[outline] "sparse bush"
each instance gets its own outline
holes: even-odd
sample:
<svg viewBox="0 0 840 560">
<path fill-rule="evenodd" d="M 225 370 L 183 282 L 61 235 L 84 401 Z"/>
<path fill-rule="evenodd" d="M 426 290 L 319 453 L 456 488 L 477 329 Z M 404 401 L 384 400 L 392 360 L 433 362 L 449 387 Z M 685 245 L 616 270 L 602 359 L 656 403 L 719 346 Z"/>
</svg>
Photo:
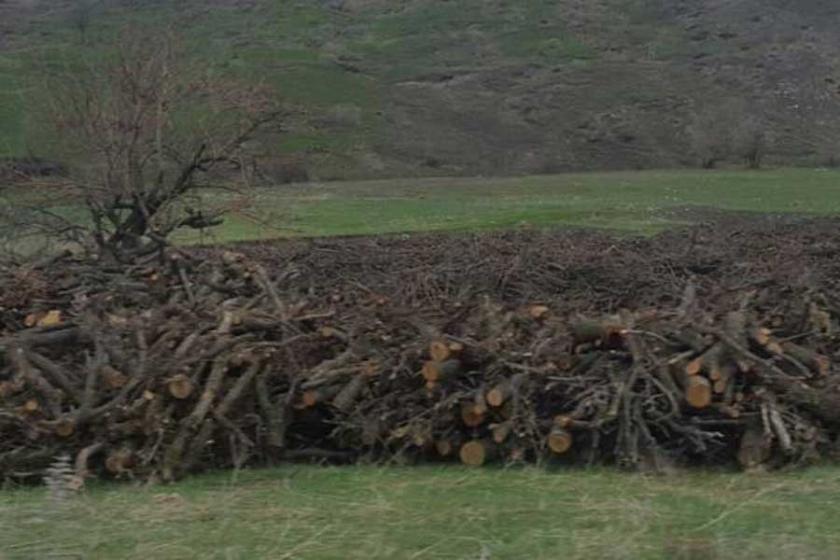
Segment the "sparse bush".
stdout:
<svg viewBox="0 0 840 560">
<path fill-rule="evenodd" d="M 234 176 L 245 180 L 248 155 L 245 147 L 260 129 L 277 120 L 280 112 L 261 87 L 229 82 L 209 69 L 187 66 L 173 33 L 126 28 L 117 51 L 104 55 L 94 52 L 80 63 L 69 62 L 65 68 L 45 70 L 42 87 L 49 95 L 42 113 L 63 143 L 68 159 L 85 163 L 66 173 L 66 181 L 85 203 L 87 218 L 82 222 L 97 256 L 127 262 L 157 253 L 167 244 L 170 235 L 181 228 L 204 228 L 219 224 L 225 208 L 207 208 L 199 192 L 221 182 L 229 184 Z"/>
<path fill-rule="evenodd" d="M 734 135 L 735 149 L 738 155 L 742 157 L 748 168 L 753 169 L 760 169 L 767 150 L 767 134 L 765 124 L 759 117 L 752 115 L 742 119 L 736 125 Z"/>
<path fill-rule="evenodd" d="M 689 126 L 688 133 L 693 153 L 699 158 L 701 167 L 705 169 L 713 169 L 720 163 L 729 160 L 742 159 L 751 170 L 760 168 L 767 151 L 767 133 L 765 119 L 758 114 L 742 100 L 730 100 L 707 106 L 696 113 Z"/>
<path fill-rule="evenodd" d="M 713 169 L 731 153 L 733 141 L 729 125 L 723 125 L 723 117 L 710 110 L 705 110 L 695 115 L 690 125 L 688 131 L 693 153 L 699 158 L 701 167 L 705 169 Z"/>
</svg>

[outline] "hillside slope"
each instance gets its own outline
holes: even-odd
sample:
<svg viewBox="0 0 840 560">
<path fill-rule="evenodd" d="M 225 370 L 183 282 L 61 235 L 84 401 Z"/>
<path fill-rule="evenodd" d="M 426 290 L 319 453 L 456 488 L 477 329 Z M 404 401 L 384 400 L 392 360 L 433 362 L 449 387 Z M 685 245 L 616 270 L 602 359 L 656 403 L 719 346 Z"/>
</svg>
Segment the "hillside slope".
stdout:
<svg viewBox="0 0 840 560">
<path fill-rule="evenodd" d="M 197 59 L 220 63 L 238 74 L 267 81 L 303 111 L 283 142 L 267 147 L 275 160 L 302 162 L 313 178 L 326 179 L 408 175 L 501 174 L 554 172 L 569 170 L 697 166 L 700 155 L 689 131 L 705 126 L 707 136 L 724 135 L 747 120 L 760 123 L 772 162 L 790 164 L 824 164 L 840 153 L 840 34 L 840 6 L 830 0 L 265 0 L 194 1 L 113 0 L 93 4 L 84 33 L 80 33 L 78 4 L 57 0 L 0 0 L 0 155 L 38 154 L 44 143 L 29 122 L 24 85 L 34 47 L 58 47 L 66 51 L 107 42 L 108 33 L 124 23 L 143 21 L 157 26 L 178 20 Z"/>
</svg>

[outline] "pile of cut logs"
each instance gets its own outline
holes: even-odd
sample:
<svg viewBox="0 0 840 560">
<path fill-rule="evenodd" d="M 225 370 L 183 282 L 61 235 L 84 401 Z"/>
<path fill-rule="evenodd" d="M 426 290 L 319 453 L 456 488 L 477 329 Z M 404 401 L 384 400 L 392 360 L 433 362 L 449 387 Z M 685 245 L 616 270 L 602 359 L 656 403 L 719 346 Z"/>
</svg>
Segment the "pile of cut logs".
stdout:
<svg viewBox="0 0 840 560">
<path fill-rule="evenodd" d="M 711 313 L 690 281 L 674 308 L 621 310 L 608 316 L 568 316 L 551 300 L 512 305 L 490 295 L 439 299 L 428 314 L 375 293 L 347 298 L 336 292 L 291 293 L 280 287 L 290 279 L 239 253 L 227 251 L 200 258 L 174 252 L 165 262 L 141 267 L 104 267 L 64 257 L 5 271 L 0 299 L 0 474 L 4 479 L 37 480 L 58 455 L 72 455 L 79 480 L 92 476 L 169 481 L 199 470 L 275 464 L 284 461 L 459 461 L 465 464 L 551 462 L 614 464 L 629 468 L 659 470 L 673 465 L 738 464 L 748 469 L 800 464 L 832 456 L 840 428 L 840 373 L 837 369 L 838 322 L 820 293 L 790 290 L 784 296 L 761 289 L 743 289 L 734 308 Z"/>
</svg>

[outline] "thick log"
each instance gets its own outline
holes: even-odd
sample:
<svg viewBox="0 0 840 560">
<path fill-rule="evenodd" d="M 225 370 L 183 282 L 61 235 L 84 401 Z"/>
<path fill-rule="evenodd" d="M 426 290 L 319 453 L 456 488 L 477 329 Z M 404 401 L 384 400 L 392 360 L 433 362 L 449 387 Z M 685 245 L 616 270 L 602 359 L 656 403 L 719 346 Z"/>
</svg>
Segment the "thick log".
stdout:
<svg viewBox="0 0 840 560">
<path fill-rule="evenodd" d="M 222 266 L 210 259 L 187 260 L 182 265 L 109 270 L 118 280 L 103 280 L 99 268 L 54 290 L 25 305 L 0 308 L 5 343 L 0 348 L 0 465 L 15 478 L 43 467 L 36 450 L 47 450 L 46 463 L 63 450 L 77 451 L 101 442 L 103 454 L 90 462 L 117 476 L 171 480 L 203 468 L 269 464 L 294 457 L 295 450 L 318 450 L 315 460 L 387 460 L 396 457 L 438 457 L 480 465 L 495 456 L 517 461 L 572 454 L 590 463 L 636 462 L 663 448 L 678 461 L 700 455 L 721 463 L 750 455 L 749 437 L 741 432 L 755 422 L 769 446 L 753 446 L 759 459 L 744 464 L 793 464 L 823 451 L 840 427 L 840 392 L 829 362 L 836 311 L 818 328 L 808 320 L 809 302 L 831 310 L 832 294 L 820 295 L 825 286 L 766 288 L 751 297 L 705 276 L 683 310 L 644 308 L 667 298 L 639 301 L 639 311 L 622 310 L 616 318 L 567 322 L 562 315 L 617 306 L 621 298 L 592 286 L 577 294 L 571 281 L 562 298 L 536 291 L 507 267 L 504 291 L 516 301 L 475 297 L 472 284 L 440 283 L 431 275 L 420 284 L 402 283 L 394 292 L 380 284 L 379 266 L 365 265 L 371 281 L 344 285 L 343 270 L 305 283 L 267 282 L 244 257 Z M 36 348 L 22 341 L 37 329 L 16 329 L 25 315 L 59 309 L 64 325 L 39 328 L 42 334 L 78 329 L 86 335 Z M 529 278 L 552 273 L 528 261 Z M 738 311 L 726 314 L 729 303 L 740 300 Z M 541 306 L 521 306 L 522 301 L 540 301 Z"/>
<path fill-rule="evenodd" d="M 233 384 L 225 393 L 218 404 L 212 410 L 212 417 L 205 420 L 197 434 L 190 443 L 189 448 L 184 456 L 180 467 L 183 472 L 191 471 L 198 461 L 208 442 L 215 428 L 217 423 L 223 425 L 231 434 L 236 436 L 249 447 L 254 445 L 241 431 L 238 427 L 228 420 L 228 416 L 233 407 L 252 383 L 262 367 L 259 362 L 253 362 L 248 368 Z M 232 457 L 231 463 L 235 465 L 239 462 L 237 457 Z"/>
<path fill-rule="evenodd" d="M 547 444 L 552 453 L 560 455 L 567 453 L 571 449 L 573 441 L 573 437 L 571 433 L 559 426 L 553 426 L 547 438 Z"/>
<path fill-rule="evenodd" d="M 335 408 L 342 412 L 346 412 L 350 411 L 366 386 L 370 376 L 363 373 L 357 375 L 342 388 L 334 398 L 332 403 Z"/>
<path fill-rule="evenodd" d="M 443 340 L 435 340 L 430 343 L 429 348 L 429 355 L 432 361 L 439 362 L 445 362 L 449 360 L 454 359 L 463 351 L 464 347 L 462 343 Z"/>
<path fill-rule="evenodd" d="M 459 455 L 461 462 L 465 465 L 473 467 L 478 467 L 482 466 L 495 457 L 497 453 L 497 449 L 495 445 L 485 440 L 472 440 L 462 445 L 459 451 Z"/>
<path fill-rule="evenodd" d="M 710 379 L 714 381 L 720 378 L 721 359 L 724 347 L 722 344 L 714 344 L 702 354 L 688 363 L 685 370 L 688 375 L 692 376 L 700 374 L 704 370 Z"/>
<path fill-rule="evenodd" d="M 684 396 L 686 403 L 692 407 L 698 409 L 702 409 L 707 407 L 712 403 L 713 389 L 711 382 L 705 377 L 698 375 L 692 375 L 687 378 L 685 383 Z"/>
<path fill-rule="evenodd" d="M 71 374 L 66 371 L 59 365 L 39 353 L 29 350 L 26 354 L 30 361 L 39 369 L 43 372 L 59 387 L 68 395 L 80 404 L 82 399 L 81 390 Z"/>
<path fill-rule="evenodd" d="M 605 347 L 612 348 L 616 348 L 622 346 L 622 333 L 626 328 L 615 320 L 603 320 L 581 319 L 571 323 L 571 330 L 575 345 L 591 343 L 597 343 Z"/>
<path fill-rule="evenodd" d="M 529 307 L 528 312 L 531 318 L 537 320 L 541 320 L 545 318 L 549 314 L 550 308 L 545 305 L 533 305 Z"/>
<path fill-rule="evenodd" d="M 444 362 L 430 361 L 426 362 L 422 369 L 422 374 L 427 382 L 439 383 L 450 379 L 458 375 L 461 371 L 461 363 L 457 360 L 449 360 Z"/>
<path fill-rule="evenodd" d="M 175 480 L 183 471 L 183 456 L 188 442 L 198 428 L 202 425 L 218 395 L 223 383 L 228 367 L 228 361 L 226 356 L 222 356 L 214 361 L 198 402 L 191 413 L 180 422 L 176 437 L 166 450 L 163 459 L 163 479 L 169 481 Z"/>
<path fill-rule="evenodd" d="M 461 418 L 464 425 L 471 428 L 476 428 L 480 426 L 486 421 L 487 409 L 486 405 L 475 401 L 476 400 L 461 402 Z"/>
<path fill-rule="evenodd" d="M 513 395 L 513 385 L 511 380 L 505 380 L 496 385 L 486 393 L 486 403 L 493 407 L 501 407 L 505 402 L 509 398 Z"/>
<path fill-rule="evenodd" d="M 75 421 L 71 417 L 61 419 L 56 422 L 53 428 L 55 434 L 62 438 L 68 438 L 72 436 L 76 431 L 76 425 Z"/>
<path fill-rule="evenodd" d="M 259 375 L 255 380 L 255 390 L 260 411 L 266 420 L 267 432 L 266 440 L 270 451 L 286 448 L 286 433 L 291 420 L 292 410 L 291 404 L 295 393 L 295 382 L 288 388 L 287 393 L 276 400 L 272 399 L 268 386 L 268 371 Z"/>
<path fill-rule="evenodd" d="M 43 399 L 46 404 L 47 411 L 54 418 L 58 417 L 61 413 L 61 402 L 63 399 L 63 393 L 57 389 L 32 366 L 26 353 L 23 348 L 10 348 L 9 358 L 17 373 L 17 377 L 25 382 L 36 391 Z M 34 412 L 38 408 L 33 409 L 24 407 L 27 412 Z"/>
<path fill-rule="evenodd" d="M 772 330 L 764 327 L 760 327 L 752 330 L 751 335 L 754 341 L 761 346 L 767 346 L 772 340 Z"/>
<path fill-rule="evenodd" d="M 719 378 L 713 382 L 713 390 L 716 395 L 721 395 L 725 403 L 731 403 L 736 383 L 740 373 L 737 363 L 730 361 L 723 364 L 719 371 Z"/>
<path fill-rule="evenodd" d="M 188 376 L 183 374 L 178 374 L 167 380 L 167 388 L 170 395 L 174 398 L 180 400 L 184 400 L 190 397 L 193 392 L 194 387 L 192 382 Z"/>
<path fill-rule="evenodd" d="M 104 443 L 100 442 L 94 442 L 80 450 L 76 456 L 74 464 L 75 476 L 69 483 L 76 485 L 75 490 L 79 489 L 83 486 L 85 479 L 90 476 L 89 464 L 91 457 L 100 452 L 104 447 Z"/>
<path fill-rule="evenodd" d="M 780 345 L 782 353 L 790 356 L 813 370 L 815 374 L 821 377 L 826 377 L 829 373 L 831 365 L 831 361 L 828 357 L 808 348 L 799 345 L 792 342 L 785 342 Z"/>
</svg>

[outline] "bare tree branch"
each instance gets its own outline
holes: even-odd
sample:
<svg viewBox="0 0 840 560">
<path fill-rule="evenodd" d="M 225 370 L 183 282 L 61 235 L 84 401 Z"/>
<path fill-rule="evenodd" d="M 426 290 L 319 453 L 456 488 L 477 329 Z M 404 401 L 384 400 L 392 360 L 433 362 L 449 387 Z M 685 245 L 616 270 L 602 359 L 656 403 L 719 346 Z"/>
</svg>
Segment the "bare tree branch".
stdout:
<svg viewBox="0 0 840 560">
<path fill-rule="evenodd" d="M 196 66 L 187 65 L 174 34 L 127 30 L 117 51 L 111 55 L 91 57 L 45 74 L 45 88 L 51 93 L 45 114 L 65 142 L 74 148 L 73 159 L 83 161 L 67 177 L 84 202 L 88 215 L 89 236 L 101 257 L 127 262 L 163 249 L 172 233 L 184 228 L 205 228 L 220 223 L 222 211 L 208 212 L 195 207 L 193 195 L 220 182 L 233 182 L 232 172 L 242 167 L 244 146 L 266 126 L 280 120 L 282 112 L 264 88 L 230 82 Z"/>
</svg>

